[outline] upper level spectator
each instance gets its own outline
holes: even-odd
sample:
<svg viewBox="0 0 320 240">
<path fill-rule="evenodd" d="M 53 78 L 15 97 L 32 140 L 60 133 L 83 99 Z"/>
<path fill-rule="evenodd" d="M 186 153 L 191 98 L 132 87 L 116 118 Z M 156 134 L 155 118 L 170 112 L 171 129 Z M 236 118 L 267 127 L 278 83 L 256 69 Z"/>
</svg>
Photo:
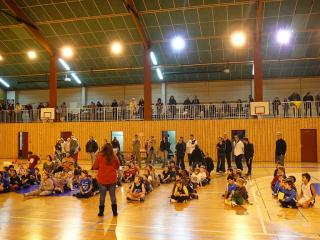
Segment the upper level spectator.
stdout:
<svg viewBox="0 0 320 240">
<path fill-rule="evenodd" d="M 169 103 L 169 105 L 176 105 L 177 103 L 174 97 L 175 96 L 170 96 Z"/>
<path fill-rule="evenodd" d="M 196 104 L 200 104 L 200 102 L 198 98 L 197 97 L 196 95 L 192 101 L 192 104 L 195 105 Z"/>
<path fill-rule="evenodd" d="M 189 97 L 187 97 L 184 102 L 183 104 L 186 105 L 191 105 L 191 101 L 190 101 Z"/>
<path fill-rule="evenodd" d="M 299 93 L 295 92 L 293 92 L 288 98 L 289 101 L 301 101 L 301 97 L 300 97 Z"/>
</svg>

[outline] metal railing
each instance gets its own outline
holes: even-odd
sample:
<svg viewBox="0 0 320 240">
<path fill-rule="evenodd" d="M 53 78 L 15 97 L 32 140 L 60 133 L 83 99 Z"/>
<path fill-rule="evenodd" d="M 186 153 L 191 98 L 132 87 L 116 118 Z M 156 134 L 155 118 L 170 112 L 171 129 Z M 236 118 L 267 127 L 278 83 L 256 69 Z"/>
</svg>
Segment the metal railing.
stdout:
<svg viewBox="0 0 320 240">
<path fill-rule="evenodd" d="M 232 102 L 230 103 L 199 104 L 197 105 L 184 105 L 180 104 L 176 105 L 152 105 L 152 116 L 154 120 L 170 120 L 193 119 L 241 119 L 250 118 L 250 106 L 249 102 L 239 103 Z M 56 121 L 75 122 L 98 121 L 115 121 L 138 120 L 143 120 L 144 116 L 144 111 L 143 107 L 137 107 L 124 106 L 120 107 L 78 108 L 56 108 Z M 297 102 L 270 102 L 269 107 L 269 115 L 261 116 L 264 118 L 291 118 L 314 117 L 320 117 L 320 102 L 301 102 L 297 106 Z M 9 110 L 0 110 L 0 123 L 17 123 L 21 122 L 25 123 L 32 122 L 41 122 L 40 115 L 40 109 L 34 109 L 32 110 L 23 110 L 19 111 Z"/>
</svg>

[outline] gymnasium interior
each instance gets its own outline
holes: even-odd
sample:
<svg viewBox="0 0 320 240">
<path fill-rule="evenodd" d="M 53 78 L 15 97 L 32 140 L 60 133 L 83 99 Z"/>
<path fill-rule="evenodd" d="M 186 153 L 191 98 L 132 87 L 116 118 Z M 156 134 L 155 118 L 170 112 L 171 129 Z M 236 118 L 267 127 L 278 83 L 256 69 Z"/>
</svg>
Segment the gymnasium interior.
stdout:
<svg viewBox="0 0 320 240">
<path fill-rule="evenodd" d="M 317 141 L 320 137 L 320 0 L 0 0 L 0 239 L 28 240 L 147 239 L 320 239 L 320 166 L 319 162 L 320 148 Z M 101 183 L 96 178 L 101 169 L 94 168 L 106 145 L 111 146 L 121 165 L 117 172 L 116 194 L 117 210 L 115 215 L 110 189 L 106 196 L 104 214 L 100 215 L 99 191 Z M 63 174 L 73 176 L 71 188 L 66 178 L 62 190 L 57 191 L 59 174 L 46 173 L 50 162 L 60 164 Z M 55 185 L 48 196 L 27 194 L 41 188 L 43 182 L 37 176 L 45 175 Z M 152 185 L 141 200 L 130 200 L 129 192 L 135 188 L 136 177 L 143 186 Z M 98 188 L 85 198 L 77 198 L 85 173 L 93 189 L 95 180 Z M 244 204 L 238 203 L 235 197 L 241 186 L 248 193 Z M 175 200 L 179 183 L 189 199 L 181 202 Z M 177 146 L 182 136 L 185 146 L 182 157 Z M 136 169 L 128 181 L 125 176 L 126 167 Z M 229 175 L 234 179 L 235 190 L 229 191 Z M 188 187 L 180 178 L 185 167 Z M 206 172 L 205 179 L 197 179 L 198 170 Z M 98 145 L 94 151 L 87 148 L 90 141 Z M 166 169 L 169 164 L 170 180 L 165 180 Z M 283 204 L 294 195 L 291 206 Z M 201 154 L 200 158 L 195 157 L 194 149 L 198 149 Z M 75 142 L 75 150 L 71 150 L 72 143 L 66 147 L 66 142 Z M 306 196 L 310 196 L 305 204 L 300 202 Z M 232 149 L 227 152 L 227 139 Z M 247 150 L 250 144 L 254 151 Z"/>
</svg>

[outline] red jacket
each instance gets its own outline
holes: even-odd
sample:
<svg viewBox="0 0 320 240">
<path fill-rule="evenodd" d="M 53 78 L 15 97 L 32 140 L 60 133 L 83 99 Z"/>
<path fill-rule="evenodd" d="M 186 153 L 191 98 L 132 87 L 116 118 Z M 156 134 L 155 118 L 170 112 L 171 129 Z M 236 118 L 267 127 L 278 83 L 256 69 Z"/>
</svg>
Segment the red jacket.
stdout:
<svg viewBox="0 0 320 240">
<path fill-rule="evenodd" d="M 95 159 L 95 161 L 93 165 L 93 169 L 96 170 L 98 170 L 97 179 L 98 183 L 103 184 L 115 184 L 117 181 L 117 171 L 119 168 L 120 164 L 119 160 L 116 155 L 112 156 L 114 157 L 113 161 L 111 165 L 107 165 L 106 160 L 102 154 L 98 154 Z"/>
</svg>

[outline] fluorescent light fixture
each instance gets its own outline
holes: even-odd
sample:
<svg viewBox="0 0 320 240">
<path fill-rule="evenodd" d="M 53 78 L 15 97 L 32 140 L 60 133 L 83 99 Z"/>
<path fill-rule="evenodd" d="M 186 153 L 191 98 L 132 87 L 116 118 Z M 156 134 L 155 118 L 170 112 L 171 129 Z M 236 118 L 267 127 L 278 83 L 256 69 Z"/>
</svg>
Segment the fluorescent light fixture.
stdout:
<svg viewBox="0 0 320 240">
<path fill-rule="evenodd" d="M 9 88 L 10 86 L 8 83 L 1 78 L 0 79 L 0 83 L 2 83 L 5 87 Z"/>
<path fill-rule="evenodd" d="M 255 72 L 254 71 L 254 62 L 252 65 L 252 75 L 253 77 Z"/>
<path fill-rule="evenodd" d="M 68 71 L 70 71 L 70 68 L 68 64 L 61 58 L 59 58 L 59 61 L 64 68 Z"/>
<path fill-rule="evenodd" d="M 3 61 L 3 57 L 4 56 L 0 55 L 0 61 Z"/>
<path fill-rule="evenodd" d="M 71 73 L 71 75 L 75 80 L 78 84 L 82 84 L 81 80 L 79 78 L 75 73 Z"/>
<path fill-rule="evenodd" d="M 231 35 L 231 42 L 234 47 L 241 47 L 245 45 L 246 41 L 246 35 L 242 32 L 236 32 Z"/>
<path fill-rule="evenodd" d="M 158 77 L 160 80 L 163 80 L 163 76 L 161 71 L 160 68 L 158 68 L 156 69 Z"/>
<path fill-rule="evenodd" d="M 71 58 L 73 55 L 73 49 L 71 47 L 67 46 L 66 46 L 62 48 L 61 51 L 63 57 L 67 58 Z"/>
<path fill-rule="evenodd" d="M 277 32 L 277 34 L 276 38 L 278 43 L 283 44 L 288 44 L 290 42 L 291 34 L 294 31 L 286 29 L 282 29 Z"/>
<path fill-rule="evenodd" d="M 38 56 L 37 55 L 35 51 L 28 51 L 27 56 L 28 54 L 29 59 L 34 59 Z"/>
<path fill-rule="evenodd" d="M 157 65 L 158 64 L 157 61 L 156 57 L 153 51 L 152 52 L 151 50 L 150 55 L 153 65 Z"/>
<path fill-rule="evenodd" d="M 185 41 L 181 36 L 177 36 L 173 38 L 171 42 L 171 47 L 175 50 L 180 51 L 184 49 L 185 47 Z"/>
</svg>

